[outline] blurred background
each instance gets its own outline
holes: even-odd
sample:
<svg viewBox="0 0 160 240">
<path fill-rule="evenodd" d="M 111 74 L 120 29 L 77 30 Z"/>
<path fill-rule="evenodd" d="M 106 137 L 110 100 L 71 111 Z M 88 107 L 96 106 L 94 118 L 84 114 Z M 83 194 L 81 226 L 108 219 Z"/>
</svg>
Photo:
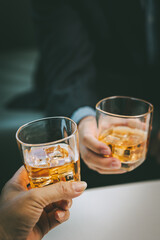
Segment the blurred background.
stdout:
<svg viewBox="0 0 160 240">
<path fill-rule="evenodd" d="M 34 27 L 32 22 L 31 13 L 30 1 L 26 0 L 22 1 L 18 0 L 13 1 L 9 0 L 0 1 L 0 148 L 1 156 L 0 163 L 1 161 L 0 172 L 0 189 L 4 184 L 22 164 L 15 137 L 16 130 L 23 124 L 29 121 L 39 118 L 44 115 L 40 112 L 32 111 L 10 110 L 6 108 L 6 104 L 15 96 L 32 88 L 32 80 L 36 63 L 38 58 L 38 53 L 36 47 L 36 43 L 34 33 Z"/>
<path fill-rule="evenodd" d="M 1 161 L 0 172 L 0 190 L 4 184 L 22 164 L 22 160 L 20 156 L 15 137 L 16 130 L 23 124 L 29 121 L 43 117 L 44 113 L 40 111 L 31 110 L 11 110 L 6 107 L 7 103 L 18 94 L 28 91 L 32 88 L 36 65 L 38 61 L 38 52 L 36 44 L 34 25 L 32 21 L 30 1 L 26 0 L 13 0 L 15 1 L 7 0 L 0 0 L 0 76 L 0 149 L 1 155 L 0 163 Z M 155 156 L 151 156 L 150 151 L 146 162 L 136 170 L 123 176 L 115 176 L 114 179 L 110 176 L 107 181 L 109 185 L 127 182 L 156 179 L 160 177 L 160 161 L 158 162 Z M 159 127 L 160 112 L 158 108 L 154 116 L 154 120 L 153 133 L 155 133 Z M 159 97 L 158 80 L 157 78 L 155 86 L 155 94 L 151 92 L 151 97 L 158 105 Z M 157 146 L 154 142 L 156 134 L 152 136 L 152 145 Z M 146 100 L 150 101 L 150 96 L 148 95 Z M 149 80 L 152 87 L 152 79 L 146 79 Z M 151 45 L 151 50 L 155 50 L 153 46 Z M 150 93 L 150 92 L 147 88 L 147 93 Z M 160 141 L 160 135 L 159 137 L 159 143 Z M 92 172 L 90 172 L 91 176 Z M 142 97 L 143 99 L 143 92 Z"/>
</svg>

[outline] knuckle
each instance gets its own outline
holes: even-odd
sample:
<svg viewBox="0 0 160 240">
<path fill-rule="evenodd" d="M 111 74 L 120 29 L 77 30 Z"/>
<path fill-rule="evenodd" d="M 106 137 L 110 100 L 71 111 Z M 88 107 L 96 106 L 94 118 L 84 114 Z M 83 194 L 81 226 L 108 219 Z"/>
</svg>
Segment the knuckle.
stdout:
<svg viewBox="0 0 160 240">
<path fill-rule="evenodd" d="M 99 159 L 99 166 L 103 168 L 108 168 L 110 163 L 109 159 L 103 158 L 105 159 Z"/>
<path fill-rule="evenodd" d="M 60 191 L 64 198 L 68 196 L 68 189 L 65 183 L 63 182 L 59 182 L 59 187 Z"/>
<path fill-rule="evenodd" d="M 68 220 L 70 216 L 70 212 L 68 211 L 66 211 L 64 217 L 61 219 L 59 219 L 59 222 L 62 223 Z"/>
<path fill-rule="evenodd" d="M 36 189 L 32 189 L 28 191 L 29 195 L 28 193 L 28 198 L 32 201 L 33 199 L 33 201 L 37 199 L 37 189 L 35 188 Z"/>
<path fill-rule="evenodd" d="M 96 147 L 96 151 L 99 153 L 101 153 L 102 148 L 100 144 L 98 144 L 94 147 Z"/>
<path fill-rule="evenodd" d="M 85 144 L 86 143 L 88 142 L 88 135 L 86 134 L 84 134 L 82 140 Z"/>
</svg>

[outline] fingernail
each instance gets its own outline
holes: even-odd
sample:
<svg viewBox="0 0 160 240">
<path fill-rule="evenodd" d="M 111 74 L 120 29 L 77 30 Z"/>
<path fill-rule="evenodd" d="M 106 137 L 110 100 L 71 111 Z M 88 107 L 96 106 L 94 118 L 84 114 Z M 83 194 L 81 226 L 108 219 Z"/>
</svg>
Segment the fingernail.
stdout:
<svg viewBox="0 0 160 240">
<path fill-rule="evenodd" d="M 76 192 L 80 192 L 84 191 L 87 187 L 87 183 L 83 181 L 79 182 L 73 182 L 72 184 L 73 188 Z"/>
<path fill-rule="evenodd" d="M 119 169 L 121 166 L 121 162 L 117 159 L 113 159 L 115 160 L 112 160 L 111 164 L 111 168 Z"/>
<path fill-rule="evenodd" d="M 57 211 L 57 214 L 59 218 L 63 218 L 65 216 L 65 212 L 63 211 Z"/>
<path fill-rule="evenodd" d="M 102 149 L 101 152 L 101 154 L 106 155 L 110 155 L 110 151 L 106 149 Z"/>
</svg>

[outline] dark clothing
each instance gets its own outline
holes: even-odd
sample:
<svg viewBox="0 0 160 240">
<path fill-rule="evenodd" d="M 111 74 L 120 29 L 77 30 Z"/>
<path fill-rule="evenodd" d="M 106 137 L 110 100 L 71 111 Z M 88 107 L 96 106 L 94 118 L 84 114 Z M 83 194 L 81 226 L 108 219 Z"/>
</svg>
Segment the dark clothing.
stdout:
<svg viewBox="0 0 160 240">
<path fill-rule="evenodd" d="M 125 0 L 121 1 L 117 0 L 110 1 L 102 0 L 69 0 L 65 1 L 61 0 L 57 1 L 49 0 L 44 1 L 40 0 L 33 0 L 33 16 L 36 27 L 37 38 L 41 56 L 41 85 L 38 77 L 37 88 L 41 86 L 41 103 L 48 115 L 64 115 L 69 116 L 78 108 L 85 105 L 94 107 L 98 99 L 113 95 L 128 95 L 145 99 L 151 102 L 155 105 L 159 102 L 159 91 L 157 91 L 156 86 L 159 74 L 160 56 L 160 39 L 158 30 L 159 14 L 159 0 L 149 0 L 143 1 L 137 0 L 131 1 Z M 151 23 L 149 19 L 153 18 Z"/>
<path fill-rule="evenodd" d="M 157 86 L 160 75 L 160 0 L 135 0 L 131 1 L 125 0 L 75 0 L 32 0 L 33 18 L 40 55 L 40 59 L 35 78 L 35 84 L 33 92 L 16 100 L 10 105 L 25 108 L 39 108 L 44 110 L 46 115 L 65 115 L 70 117 L 75 110 L 86 105 L 94 108 L 97 101 L 105 97 L 115 95 L 124 95 L 142 98 L 151 102 L 156 107 L 159 101 L 159 90 Z"/>
</svg>

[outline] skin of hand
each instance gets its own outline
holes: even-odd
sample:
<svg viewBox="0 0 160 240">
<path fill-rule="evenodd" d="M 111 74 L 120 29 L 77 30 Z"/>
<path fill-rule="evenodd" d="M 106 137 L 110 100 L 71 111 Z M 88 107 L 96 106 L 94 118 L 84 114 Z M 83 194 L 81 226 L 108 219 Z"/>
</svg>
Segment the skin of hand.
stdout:
<svg viewBox="0 0 160 240">
<path fill-rule="evenodd" d="M 29 183 L 28 175 L 24 167 L 21 167 L 9 181 L 7 182 L 2 191 L 0 199 L 0 240 L 38 240 L 42 239 L 45 234 L 53 228 L 65 221 L 69 218 L 69 209 L 72 204 L 72 198 L 80 196 L 85 189 L 87 185 L 85 182 L 61 182 L 57 183 L 41 188 L 28 189 L 27 186 Z"/>
<path fill-rule="evenodd" d="M 81 156 L 84 161 L 89 168 L 96 171 L 101 174 L 113 174 L 124 173 L 125 171 L 121 169 L 121 162 L 117 159 L 113 157 L 111 157 L 111 151 L 109 147 L 104 143 L 100 142 L 98 139 L 98 131 L 97 127 L 96 118 L 93 116 L 89 116 L 84 118 L 79 122 L 78 126 L 79 134 L 80 150 Z M 104 156 L 107 155 L 107 157 Z"/>
</svg>

